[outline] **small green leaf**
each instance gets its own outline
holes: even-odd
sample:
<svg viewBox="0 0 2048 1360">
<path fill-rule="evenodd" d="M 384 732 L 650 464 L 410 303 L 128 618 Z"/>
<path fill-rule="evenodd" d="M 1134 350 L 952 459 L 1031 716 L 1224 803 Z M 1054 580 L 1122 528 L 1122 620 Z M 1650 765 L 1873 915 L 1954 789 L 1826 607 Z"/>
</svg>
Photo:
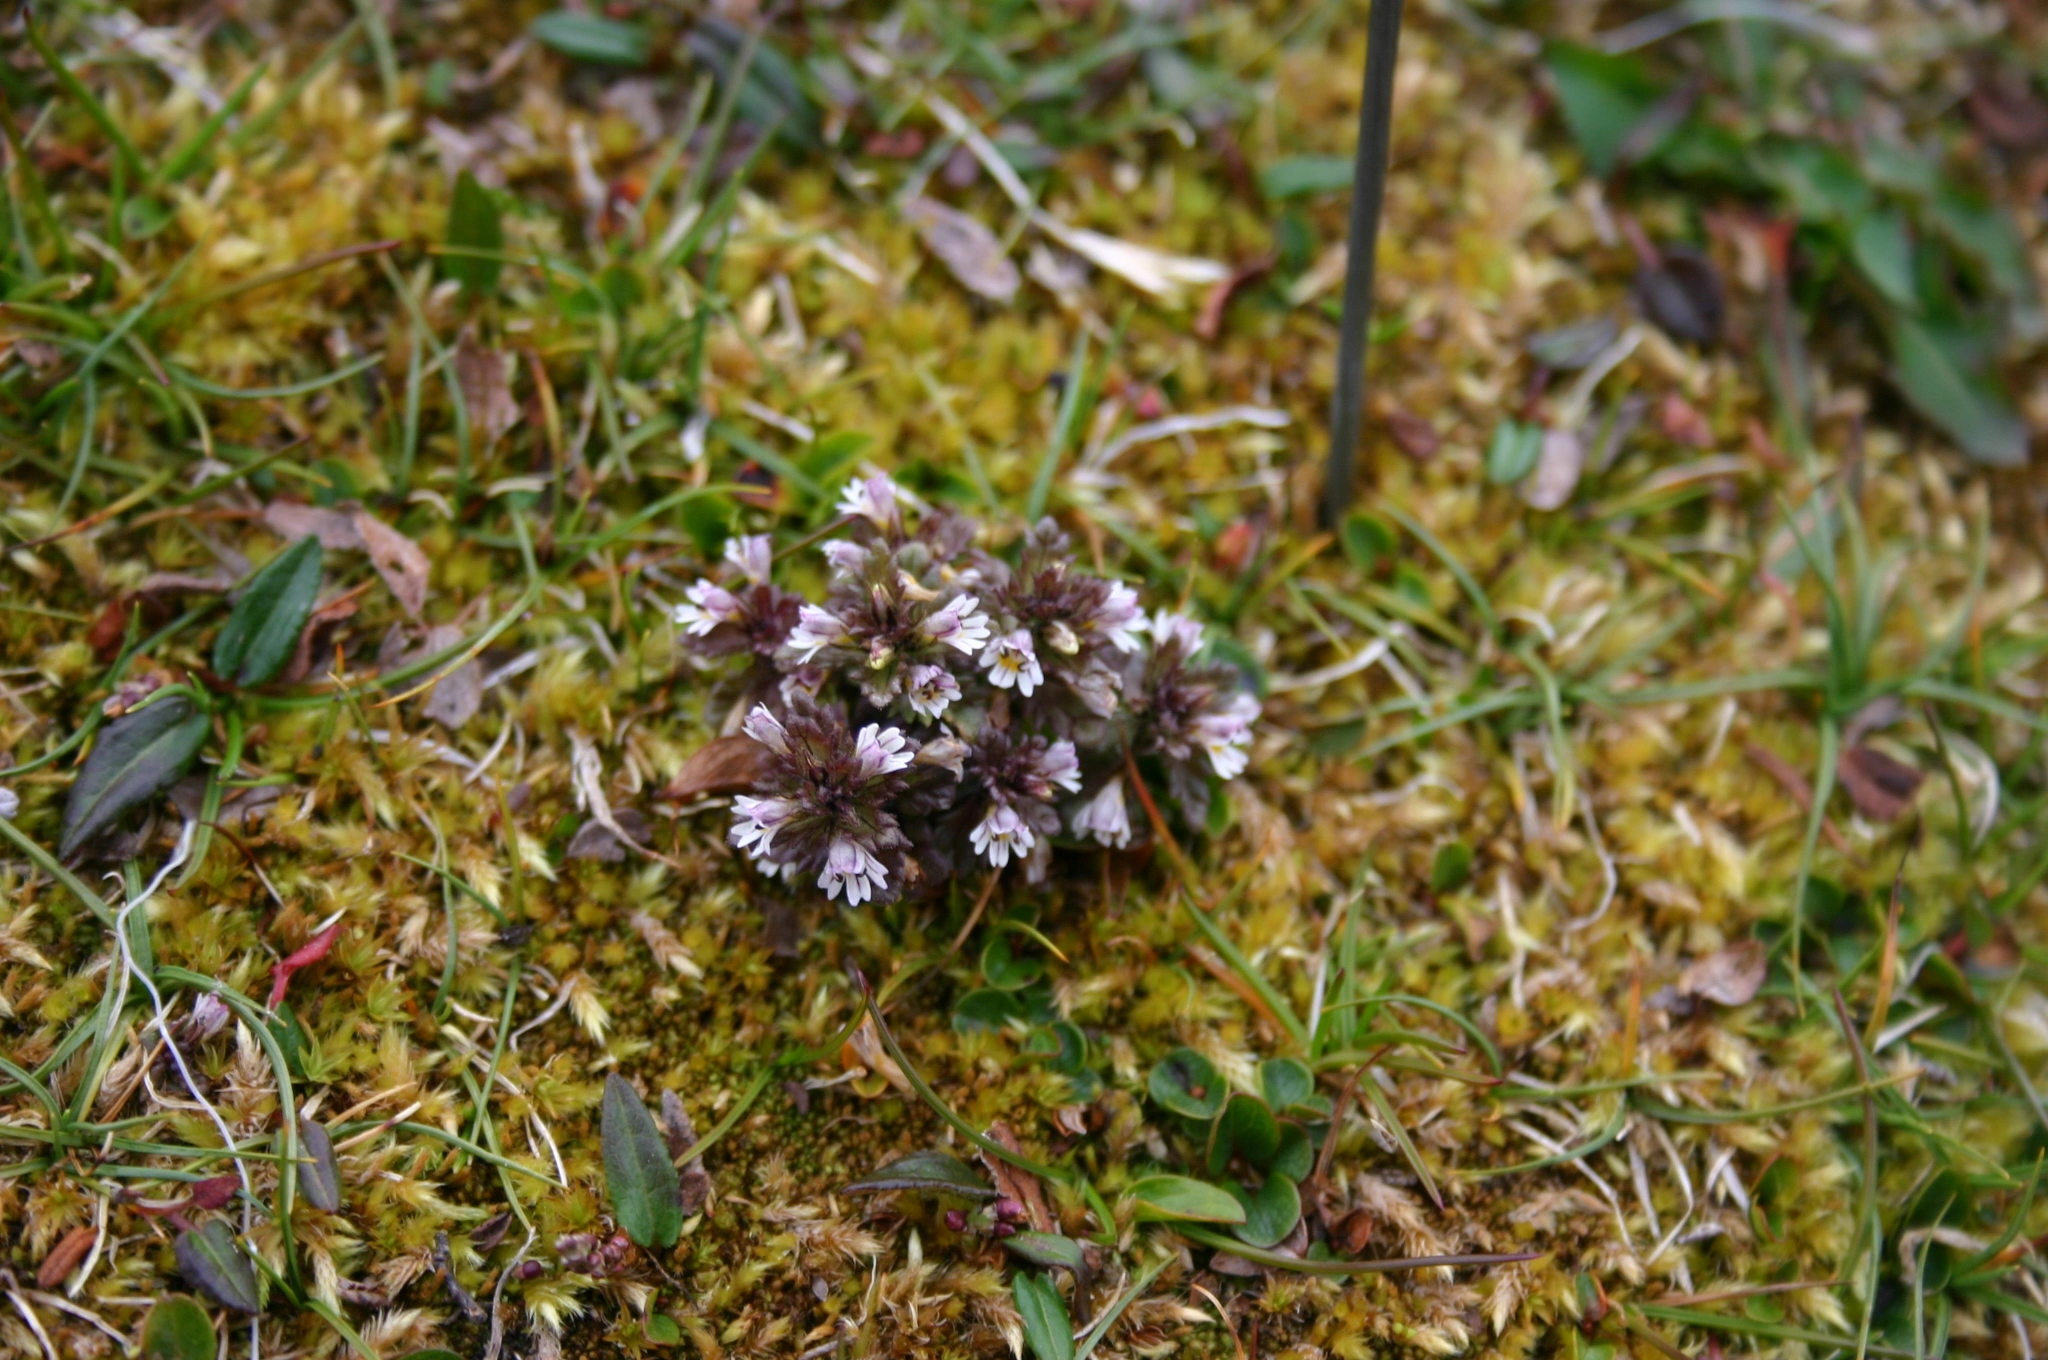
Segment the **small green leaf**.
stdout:
<svg viewBox="0 0 2048 1360">
<path fill-rule="evenodd" d="M 1619 334 L 1619 325 L 1612 315 L 1601 314 L 1588 319 L 1548 330 L 1529 337 L 1524 343 L 1525 351 L 1540 364 L 1555 371 L 1573 371 L 1584 368 L 1613 343 Z"/>
<path fill-rule="evenodd" d="M 683 1222 L 679 1178 L 656 1123 L 630 1084 L 615 1071 L 607 1075 L 601 1109 L 601 1143 L 609 1195 L 619 1227 L 639 1246 L 667 1248 L 676 1242 Z"/>
<path fill-rule="evenodd" d="M 1630 135 L 1657 104 L 1664 91 L 1639 60 L 1560 42 L 1547 45 L 1543 58 L 1556 88 L 1562 117 L 1595 174 L 1604 177 L 1613 170 Z M 1663 138 L 1639 150 L 1640 157 L 1650 157 L 1662 142 Z"/>
<path fill-rule="evenodd" d="M 680 1344 L 683 1334 L 675 1319 L 666 1314 L 651 1313 L 646 1317 L 643 1330 L 646 1340 L 654 1345 L 667 1346 Z"/>
<path fill-rule="evenodd" d="M 1072 1360 L 1075 1353 L 1070 1319 L 1064 1301 L 1050 1278 L 1036 1273 L 1020 1271 L 1013 1280 L 1013 1299 L 1023 1325 L 1026 1340 L 1036 1360 Z"/>
<path fill-rule="evenodd" d="M 1235 1225 L 1245 1222 L 1245 1211 L 1230 1193 L 1216 1186 L 1187 1177 L 1168 1174 L 1144 1178 L 1132 1183 L 1125 1191 L 1125 1197 L 1136 1205 L 1137 1221 L 1174 1221 L 1212 1222 Z"/>
<path fill-rule="evenodd" d="M 150 704 L 108 723 L 73 784 L 66 805 L 58 854 L 64 859 L 130 810 L 181 777 L 205 740 L 209 729 L 208 716 L 181 695 Z"/>
<path fill-rule="evenodd" d="M 1033 958 L 1019 958 L 1014 951 L 1010 932 L 999 932 L 992 936 L 983 949 L 981 960 L 982 973 L 989 986 L 1006 991 L 1018 990 L 1039 980 L 1044 974 L 1043 961 Z"/>
<path fill-rule="evenodd" d="M 1213 1065 L 1203 1056 L 1190 1048 L 1181 1048 L 1170 1054 L 1151 1071 L 1148 1086 L 1153 1100 L 1163 1108 L 1191 1119 L 1206 1121 L 1215 1117 L 1222 1108 L 1228 1093 Z"/>
<path fill-rule="evenodd" d="M 1313 1168 L 1316 1151 L 1307 1131 L 1301 1124 L 1291 1121 L 1282 1121 L 1280 1145 L 1271 1163 L 1270 1170 L 1273 1175 L 1284 1175 L 1298 1183 L 1308 1178 Z M 1323 1111 L 1326 1120 L 1329 1112 Z"/>
<path fill-rule="evenodd" d="M 1029 1020 L 1030 1008 L 1025 999 L 1015 992 L 992 987 L 978 988 L 962 997 L 954 1004 L 953 1027 L 963 1033 L 980 1031 L 997 1032 L 1008 1028 L 1012 1023 Z"/>
<path fill-rule="evenodd" d="M 1270 1176 L 1255 1194 L 1233 1185 L 1229 1188 L 1245 1211 L 1245 1222 L 1233 1230 L 1239 1239 L 1254 1247 L 1273 1248 L 1287 1238 L 1300 1218 L 1301 1206 L 1297 1184 L 1288 1176 L 1276 1173 Z"/>
<path fill-rule="evenodd" d="M 994 1198 L 997 1192 L 962 1161 L 946 1153 L 934 1150 L 914 1153 L 888 1164 L 869 1176 L 844 1188 L 845 1193 L 872 1193 L 907 1189 L 930 1193 L 942 1192 L 977 1198 Z"/>
<path fill-rule="evenodd" d="M 1997 291 L 2009 297 L 2032 300 L 2036 294 L 2036 286 L 2025 243 L 2007 210 L 1987 198 L 1947 187 L 1932 198 L 1933 215 L 1943 234 L 1957 247 L 1982 265 Z"/>
<path fill-rule="evenodd" d="M 174 1294 L 162 1298 L 151 1308 L 143 1323 L 140 1360 L 216 1360 L 219 1342 L 207 1311 L 191 1296 Z"/>
<path fill-rule="evenodd" d="M 341 1206 L 339 1171 L 331 1139 L 326 1129 L 315 1120 L 302 1117 L 299 1122 L 299 1142 L 301 1162 L 298 1184 L 307 1201 L 324 1212 L 338 1212 Z"/>
<path fill-rule="evenodd" d="M 1851 253 L 1858 267 L 1871 284 L 1893 305 L 1909 311 L 1919 310 L 1913 271 L 1913 247 L 1904 216 L 1894 209 L 1869 213 L 1858 222 L 1851 235 Z"/>
<path fill-rule="evenodd" d="M 1925 416 L 1953 438 L 1961 450 L 1980 463 L 2001 467 L 2020 467 L 2027 461 L 2029 437 L 2025 422 L 1991 379 L 1962 370 L 1928 330 L 1913 321 L 1901 318 L 1893 332 L 1894 376 L 1903 394 Z"/>
<path fill-rule="evenodd" d="M 466 294 L 476 298 L 490 293 L 496 288 L 504 263 L 495 253 L 504 250 L 502 219 L 496 202 L 466 169 L 457 178 L 448 213 L 445 243 L 453 252 L 441 257 L 442 275 L 459 283 Z"/>
<path fill-rule="evenodd" d="M 1240 1092 L 1233 1095 L 1211 1129 L 1208 1160 L 1210 1175 L 1221 1175 L 1233 1155 L 1242 1156 L 1248 1163 L 1262 1171 L 1269 1166 L 1280 1145 L 1280 1127 L 1272 1112 L 1261 1099 Z"/>
<path fill-rule="evenodd" d="M 1269 200 L 1280 200 L 1294 197 L 1348 190 L 1353 182 L 1353 162 L 1351 157 L 1339 155 L 1299 155 L 1275 161 L 1260 171 L 1259 178 L 1262 195 Z"/>
<path fill-rule="evenodd" d="M 1306 1101 L 1315 1094 L 1315 1080 L 1312 1070 L 1302 1061 L 1292 1058 L 1275 1058 L 1261 1063 L 1259 1069 L 1260 1088 L 1270 1109 L 1277 1112 L 1285 1111 Z"/>
<path fill-rule="evenodd" d="M 646 65 L 649 59 L 649 39 L 645 31 L 638 26 L 591 14 L 558 9 L 534 20 L 529 30 L 531 36 L 544 45 L 573 59 L 611 65 L 637 67 Z"/>
<path fill-rule="evenodd" d="M 176 1241 L 174 1251 L 180 1271 L 188 1281 L 223 1305 L 253 1315 L 261 1310 L 261 1302 L 253 1266 L 240 1248 L 228 1223 L 214 1218 L 198 1229 L 181 1232 Z"/>
<path fill-rule="evenodd" d="M 323 550 L 318 539 L 308 534 L 250 576 L 215 644 L 211 664 L 216 674 L 241 686 L 261 685 L 274 677 L 290 658 L 314 606 L 320 582 Z"/>
<path fill-rule="evenodd" d="M 1506 418 L 1497 426 L 1485 457 L 1486 479 L 1497 485 L 1511 485 L 1520 481 L 1532 471 L 1540 457 L 1544 431 L 1540 425 Z"/>
<path fill-rule="evenodd" d="M 1439 847 L 1433 859 L 1430 882 L 1432 892 L 1439 895 L 1462 887 L 1470 876 L 1473 854 L 1471 847 L 1462 841 L 1451 841 Z"/>
<path fill-rule="evenodd" d="M 1056 1234 L 1022 1231 L 1002 1240 L 1002 1245 L 1011 1252 L 1038 1265 L 1063 1268 L 1078 1275 L 1085 1274 L 1087 1270 L 1086 1257 L 1080 1244 L 1070 1238 Z"/>
<path fill-rule="evenodd" d="M 400 1360 L 463 1360 L 456 1353 L 443 1348 L 430 1348 L 409 1353 Z"/>
<path fill-rule="evenodd" d="M 1382 559 L 1390 555 L 1397 545 L 1393 530 L 1379 517 L 1366 512 L 1356 512 L 1347 517 L 1342 528 L 1343 545 L 1347 554 L 1363 574 L 1372 576 Z"/>
</svg>

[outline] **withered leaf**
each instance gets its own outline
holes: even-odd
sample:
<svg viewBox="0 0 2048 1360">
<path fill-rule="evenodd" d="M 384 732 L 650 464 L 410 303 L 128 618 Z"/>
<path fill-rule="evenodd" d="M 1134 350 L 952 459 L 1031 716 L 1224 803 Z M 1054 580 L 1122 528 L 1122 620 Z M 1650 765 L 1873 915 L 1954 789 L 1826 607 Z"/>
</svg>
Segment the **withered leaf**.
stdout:
<svg viewBox="0 0 2048 1360">
<path fill-rule="evenodd" d="M 98 1230 L 90 1225 L 81 1225 L 70 1230 L 59 1240 L 39 1267 L 36 1276 L 37 1287 L 45 1291 L 56 1290 L 68 1275 L 82 1262 L 96 1240 Z"/>
<path fill-rule="evenodd" d="M 659 794 L 663 800 L 681 802 L 707 796 L 723 796 L 750 792 L 767 772 L 771 753 L 752 738 L 742 733 L 715 739 L 692 754 L 675 777 Z"/>
<path fill-rule="evenodd" d="M 1577 433 L 1570 430 L 1552 429 L 1544 432 L 1536 466 L 1522 488 L 1523 498 L 1532 508 L 1541 511 L 1555 511 L 1570 500 L 1582 473 L 1585 461 L 1585 445 Z"/>
<path fill-rule="evenodd" d="M 1925 777 L 1923 772 L 1870 745 L 1857 744 L 1841 752 L 1837 764 L 1837 778 L 1861 814 L 1875 821 L 1887 822 L 1896 820 L 1909 808 Z"/>
<path fill-rule="evenodd" d="M 480 448 L 489 449 L 521 419 L 521 411 L 511 392 L 511 379 L 514 363 L 512 355 L 479 347 L 466 334 L 455 351 L 454 364 L 470 427 Z"/>
<path fill-rule="evenodd" d="M 1743 1005 L 1754 997 L 1765 979 L 1768 963 L 1766 947 L 1759 941 L 1746 939 L 1695 961 L 1683 971 L 1677 987 L 1681 993 L 1728 1006 Z"/>
<path fill-rule="evenodd" d="M 693 1123 L 674 1091 L 664 1090 L 661 1099 L 661 1121 L 664 1138 L 672 1159 L 680 1157 L 698 1142 Z M 708 1198 L 713 1185 L 701 1157 L 692 1157 L 681 1168 L 679 1177 L 682 1211 L 685 1216 L 697 1214 Z"/>
<path fill-rule="evenodd" d="M 1441 436 L 1429 421 L 1406 410 L 1395 408 L 1387 412 L 1385 420 L 1390 434 L 1403 453 L 1418 462 L 1424 462 L 1434 457 L 1441 447 Z"/>
<path fill-rule="evenodd" d="M 352 519 L 361 543 L 380 575 L 409 616 L 417 617 L 424 602 L 431 564 L 424 551 L 413 541 L 365 511 L 357 511 Z"/>
<path fill-rule="evenodd" d="M 1636 297 L 1645 317 L 1675 338 L 1703 345 L 1715 343 L 1721 335 L 1725 316 L 1724 287 L 1718 271 L 1702 252 L 1683 246 L 1662 246 L 1660 262 L 1640 269 L 1635 280 Z"/>
<path fill-rule="evenodd" d="M 980 296 L 1002 304 L 1010 303 L 1021 283 L 1021 273 L 1007 255 L 999 238 L 990 228 L 972 216 L 927 198 L 914 198 L 903 206 L 904 217 L 916 227 L 926 248 L 943 263 L 963 287 Z"/>
</svg>

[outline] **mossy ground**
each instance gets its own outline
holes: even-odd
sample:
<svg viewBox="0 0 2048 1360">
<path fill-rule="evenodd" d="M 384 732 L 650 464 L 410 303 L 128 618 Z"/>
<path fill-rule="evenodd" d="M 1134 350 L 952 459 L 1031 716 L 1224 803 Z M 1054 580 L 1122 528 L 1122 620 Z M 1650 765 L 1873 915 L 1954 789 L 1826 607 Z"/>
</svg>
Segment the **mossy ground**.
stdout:
<svg viewBox="0 0 2048 1360">
<path fill-rule="evenodd" d="M 988 911 L 1025 913 L 1060 949 L 1047 972 L 1056 1009 L 1087 1032 L 1106 1093 L 1086 1112 L 1016 1035 L 955 1030 L 984 935 L 952 948 L 980 887 L 860 913 L 764 885 L 725 849 L 722 801 L 661 802 L 658 791 L 726 720 L 714 674 L 686 659 L 663 610 L 731 527 L 802 539 L 857 465 L 1020 525 L 1085 330 L 1099 382 L 1049 499 L 1090 558 L 1212 621 L 1268 686 L 1252 768 L 1190 851 L 1223 931 L 1300 1016 L 1338 995 L 1424 997 L 1496 1045 L 1504 1082 L 1462 1027 L 1414 1004 L 1378 1016 L 1458 1050 L 1370 1075 L 1445 1200 L 1438 1209 L 1383 1116 L 1356 1105 L 1340 1127 L 1327 1216 L 1365 1257 L 1535 1250 L 1526 1265 L 1341 1279 L 1219 1276 L 1192 1250 L 1122 1315 L 1103 1352 L 1204 1355 L 1576 1354 L 1674 1344 L 1826 1349 L 1817 1334 L 2016 1356 L 2047 1339 L 2039 1260 L 1973 1281 L 1966 1264 L 2016 1216 L 2031 1240 L 2048 1018 L 2041 862 L 2044 494 L 2038 472 L 1973 469 L 1896 404 L 1856 339 L 1816 317 L 1812 417 L 1792 451 L 1759 355 L 1770 299 L 1742 221 L 1714 219 L 1734 341 L 1702 352 L 1648 327 L 1598 393 L 1647 398 L 1652 417 L 1550 514 L 1482 475 L 1495 424 L 1540 402 L 1521 343 L 1533 332 L 1622 307 L 1635 260 L 1507 33 L 1419 6 L 1403 39 L 1361 508 L 1392 532 L 1377 560 L 1315 524 L 1343 197 L 1261 204 L 1246 176 L 1285 155 L 1349 152 L 1363 29 L 1352 7 L 1216 6 L 1189 41 L 1260 94 L 1220 133 L 1109 85 L 1096 134 L 1062 145 L 1039 197 L 1073 226 L 1238 267 L 1284 255 L 1197 335 L 1201 288 L 1160 300 L 1099 270 L 1065 299 L 1032 282 L 1008 306 L 974 299 L 923 248 L 892 197 L 920 167 L 885 137 L 943 135 L 926 94 L 973 100 L 939 55 L 983 24 L 1017 23 L 1016 61 L 1059 47 L 1057 14 L 821 11 L 773 30 L 789 51 L 860 38 L 862 103 L 753 164 L 671 144 L 698 74 L 685 60 L 631 76 L 529 49 L 489 75 L 532 14 L 454 3 L 350 31 L 334 61 L 294 87 L 354 11 L 255 5 L 142 61 L 86 12 L 51 20 L 57 44 L 142 159 L 134 168 L 24 49 L 11 121 L 9 309 L 0 312 L 7 598 L 0 600 L 0 748 L 21 766 L 55 748 L 110 696 L 103 614 L 143 605 L 131 680 L 204 668 L 220 597 L 150 578 L 237 574 L 280 549 L 266 505 L 358 501 L 422 546 L 432 567 L 416 620 L 361 554 L 333 554 L 323 600 L 362 588 L 287 683 L 253 704 L 240 773 L 278 795 L 146 903 L 154 958 L 263 999 L 275 964 L 339 915 L 333 952 L 294 978 L 296 1100 L 337 1125 L 343 1209 L 296 1206 L 290 1254 L 268 1211 L 276 1164 L 250 1160 L 256 1249 L 382 1354 L 489 1343 L 439 1282 L 435 1239 L 448 1233 L 456 1278 L 486 1302 L 523 1241 L 546 1263 L 560 1233 L 609 1231 L 595 1110 L 608 1070 L 714 1126 L 778 1054 L 828 1041 L 859 1013 L 848 964 L 881 983 L 916 970 L 889 1010 L 912 1063 L 961 1116 L 1084 1169 L 1104 1197 L 1186 1150 L 1144 1094 L 1151 1064 L 1188 1044 L 1241 1085 L 1289 1036 L 1190 926 L 1167 855 L 1069 851 L 1042 889 L 998 883 Z M 514 1354 L 655 1354 L 638 1313 L 665 1314 L 699 1354 L 999 1354 L 1018 1340 L 1002 1250 L 947 1228 L 941 1203 L 837 1191 L 899 1153 L 952 1141 L 928 1108 L 848 1055 L 779 1077 L 707 1156 L 715 1195 L 680 1243 L 601 1281 L 551 1270 L 502 1292 Z M 168 1222 L 128 1201 L 174 1199 L 190 1157 L 36 1141 L 52 1119 L 10 1081 L 0 1213 L 11 1277 L 0 1351 L 111 1354 L 177 1274 Z M 151 1010 L 136 990 L 100 1045 L 69 1049 L 121 968 L 102 923 L 33 863 L 0 869 L 0 1050 L 154 1147 L 217 1147 L 218 1130 L 164 1067 L 142 1082 Z M 1870 740 L 1931 775 L 1895 821 L 1836 796 L 1821 835 L 1779 765 L 1813 779 L 1829 709 L 1824 594 L 1793 523 L 1844 575 L 1889 587 L 1867 672 L 1900 681 L 1897 722 Z M 389 629 L 479 638 L 478 667 L 504 676 L 454 728 L 369 685 Z M 245 1025 L 193 1047 L 210 1102 L 241 1141 L 278 1127 L 277 1075 Z M 482 301 L 441 280 L 457 169 L 500 187 L 508 263 Z M 649 817 L 656 858 L 574 859 L 576 743 L 595 745 L 606 797 Z M 1961 58 L 1904 52 L 1905 8 L 1875 5 L 1905 117 L 1922 118 Z M 183 179 L 149 177 L 207 115 L 194 81 L 223 96 L 268 60 L 242 116 Z M 261 1354 L 341 1354 L 343 1333 L 273 1290 Z M 23 834 L 54 846 L 73 758 L 11 778 Z M 930 190 L 1002 229 L 1021 225 L 987 174 L 956 157 Z M 1107 452 L 1134 421 L 1234 406 L 1266 416 Z M 1691 969 L 1757 939 L 1769 974 L 1724 1005 Z M 30 1282 L 68 1232 L 101 1233 L 81 1290 Z M 1709 207 L 1674 196 L 1631 205 L 1651 237 L 1694 236 Z M 1174 1237 L 1123 1222 L 1101 1299 Z M 129 848 L 139 886 L 169 854 L 181 820 L 169 806 Z M 672 259 L 679 207 L 728 224 Z M 485 1252 L 468 1234 L 514 1201 L 522 1221 Z M 1586 33 L 1594 14 L 1564 6 L 1536 30 Z M 1068 1232 L 1100 1231 L 1079 1197 L 1054 1204 Z M 1418 419 L 1434 433 L 1427 457 L 1388 432 Z M 1811 860 L 1796 973 L 1790 903 Z M 433 1134 L 497 1148 L 501 1169 Z M 1885 1230 L 1873 1272 L 1862 1211 Z M 672 37 L 700 16 L 646 15 Z"/>
</svg>

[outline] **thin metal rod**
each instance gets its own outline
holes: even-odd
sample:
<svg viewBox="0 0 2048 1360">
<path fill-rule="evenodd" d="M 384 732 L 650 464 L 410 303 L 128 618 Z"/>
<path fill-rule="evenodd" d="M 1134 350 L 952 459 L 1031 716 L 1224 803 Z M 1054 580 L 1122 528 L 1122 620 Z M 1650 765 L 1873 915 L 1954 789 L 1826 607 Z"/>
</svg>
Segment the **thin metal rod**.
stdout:
<svg viewBox="0 0 2048 1360">
<path fill-rule="evenodd" d="M 1367 27 L 1367 48 L 1355 159 L 1337 368 L 1330 418 L 1331 439 L 1324 492 L 1324 523 L 1336 525 L 1353 498 L 1356 458 L 1362 430 L 1368 326 L 1373 302 L 1375 256 L 1388 162 L 1394 76 L 1404 0 L 1373 0 Z"/>
</svg>

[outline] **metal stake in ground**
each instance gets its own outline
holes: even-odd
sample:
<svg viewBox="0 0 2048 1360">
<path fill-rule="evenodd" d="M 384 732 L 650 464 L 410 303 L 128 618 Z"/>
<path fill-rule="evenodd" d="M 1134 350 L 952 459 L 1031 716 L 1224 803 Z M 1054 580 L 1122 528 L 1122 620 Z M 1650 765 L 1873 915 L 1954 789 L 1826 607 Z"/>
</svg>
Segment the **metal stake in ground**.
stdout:
<svg viewBox="0 0 2048 1360">
<path fill-rule="evenodd" d="M 1364 404 L 1367 331 L 1372 308 L 1375 254 L 1388 160 L 1393 83 L 1404 0 L 1373 0 L 1367 28 L 1367 49 L 1355 160 L 1336 378 L 1331 410 L 1331 436 L 1322 514 L 1327 525 L 1335 526 L 1351 502 Z"/>
</svg>

